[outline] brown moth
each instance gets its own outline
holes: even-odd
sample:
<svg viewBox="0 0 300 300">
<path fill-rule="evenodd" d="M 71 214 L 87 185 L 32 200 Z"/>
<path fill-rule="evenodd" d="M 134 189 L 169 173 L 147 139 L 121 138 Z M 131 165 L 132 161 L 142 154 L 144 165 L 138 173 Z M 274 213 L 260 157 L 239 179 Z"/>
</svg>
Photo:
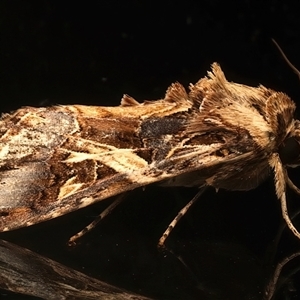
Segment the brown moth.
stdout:
<svg viewBox="0 0 300 300">
<path fill-rule="evenodd" d="M 227 81 L 219 65 L 215 62 L 207 77 L 200 79 L 195 85 L 191 85 L 188 93 L 180 83 L 172 84 L 168 89 L 164 98 L 160 100 L 140 103 L 125 94 L 119 107 L 105 107 L 74 105 L 37 108 L 29 107 L 22 108 L 10 114 L 4 114 L 0 121 L 0 231 L 7 231 L 45 221 L 130 190 L 156 182 L 166 186 L 204 187 L 209 186 L 233 190 L 249 190 L 255 188 L 268 176 L 273 172 L 277 197 L 281 201 L 282 214 L 288 226 L 299 239 L 300 235 L 288 216 L 286 201 L 286 185 L 300 195 L 300 190 L 292 183 L 287 174 L 286 168 L 298 166 L 300 162 L 300 122 L 294 119 L 295 104 L 286 94 L 263 87 L 252 87 Z"/>
</svg>

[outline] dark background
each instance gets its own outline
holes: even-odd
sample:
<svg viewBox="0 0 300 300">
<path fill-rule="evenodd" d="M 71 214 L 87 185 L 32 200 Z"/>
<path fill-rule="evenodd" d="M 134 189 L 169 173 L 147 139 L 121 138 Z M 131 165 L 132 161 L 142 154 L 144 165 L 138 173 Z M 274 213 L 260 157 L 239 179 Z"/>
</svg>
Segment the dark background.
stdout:
<svg viewBox="0 0 300 300">
<path fill-rule="evenodd" d="M 270 38 L 276 39 L 294 65 L 300 67 L 300 22 L 298 1 L 132 1 L 91 1 L 81 2 L 40 0 L 42 1 L 0 1 L 0 112 L 8 112 L 23 106 L 65 104 L 118 105 L 124 92 L 140 100 L 161 98 L 172 82 L 179 81 L 186 86 L 204 76 L 213 61 L 219 62 L 229 80 L 255 86 L 261 84 L 287 93 L 299 104 L 300 91 L 299 80 L 283 60 Z M 68 238 L 89 223 L 109 202 L 100 203 L 56 220 L 9 233 L 1 233 L 0 238 L 9 240 L 92 276 L 126 289 L 159 299 L 262 299 L 264 287 L 272 275 L 274 265 L 287 255 L 299 250 L 300 242 L 287 230 L 277 246 L 274 240 L 282 223 L 279 203 L 275 196 L 272 178 L 256 190 L 247 192 L 208 191 L 176 228 L 167 241 L 168 247 L 185 261 L 186 267 L 172 254 L 159 252 L 156 247 L 158 239 L 177 212 L 197 191 L 188 189 L 167 189 L 151 187 L 133 192 L 126 201 L 91 233 L 85 236 L 77 247 L 69 249 L 66 245 Z M 278 299 L 298 299 L 300 291 L 299 275 L 296 271 L 300 262 L 292 261 L 285 270 L 285 279 L 278 291 Z M 291 210 L 299 208 L 299 198 L 288 192 Z M 299 171 L 293 170 L 291 177 L 299 186 Z M 0 295 L 1 300 L 13 297 L 3 291 Z"/>
</svg>

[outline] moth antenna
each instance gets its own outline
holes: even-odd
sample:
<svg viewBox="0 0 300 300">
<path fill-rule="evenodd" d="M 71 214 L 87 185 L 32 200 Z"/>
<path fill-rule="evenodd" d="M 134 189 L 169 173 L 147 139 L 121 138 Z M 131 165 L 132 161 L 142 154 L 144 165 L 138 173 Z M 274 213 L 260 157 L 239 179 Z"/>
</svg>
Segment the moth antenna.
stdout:
<svg viewBox="0 0 300 300">
<path fill-rule="evenodd" d="M 276 41 L 273 38 L 272 40 L 273 42 L 278 49 L 280 53 L 290 68 L 295 72 L 299 79 L 300 81 L 300 71 L 292 64 L 283 51 Z"/>
<path fill-rule="evenodd" d="M 168 237 L 177 224 L 180 220 L 187 212 L 190 208 L 199 198 L 204 192 L 207 188 L 206 186 L 204 187 L 202 187 L 192 199 L 183 207 L 172 221 L 159 240 L 158 245 L 159 248 L 166 249 L 165 242 Z"/>
<path fill-rule="evenodd" d="M 99 215 L 88 225 L 83 229 L 79 232 L 74 235 L 69 239 L 68 244 L 70 246 L 74 246 L 76 245 L 76 241 L 90 231 L 95 228 L 97 224 L 114 210 L 126 197 L 124 196 L 128 194 L 127 193 L 123 193 L 116 197 L 112 203 Z"/>
</svg>

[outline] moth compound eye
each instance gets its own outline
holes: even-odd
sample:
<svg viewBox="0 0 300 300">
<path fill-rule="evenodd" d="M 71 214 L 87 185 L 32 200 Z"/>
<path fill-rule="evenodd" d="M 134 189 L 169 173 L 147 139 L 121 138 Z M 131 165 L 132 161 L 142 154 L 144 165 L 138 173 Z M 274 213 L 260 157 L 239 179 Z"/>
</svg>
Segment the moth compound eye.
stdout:
<svg viewBox="0 0 300 300">
<path fill-rule="evenodd" d="M 299 143 L 295 137 L 290 137 L 283 141 L 279 148 L 279 155 L 281 160 L 283 164 L 292 164 L 296 162 L 299 159 L 300 155 L 300 147 Z"/>
</svg>

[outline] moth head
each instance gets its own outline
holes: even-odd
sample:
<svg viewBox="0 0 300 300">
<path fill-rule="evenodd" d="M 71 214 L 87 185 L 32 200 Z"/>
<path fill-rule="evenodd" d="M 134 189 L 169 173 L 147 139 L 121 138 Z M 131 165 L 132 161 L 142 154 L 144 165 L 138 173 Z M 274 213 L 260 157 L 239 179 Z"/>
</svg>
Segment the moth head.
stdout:
<svg viewBox="0 0 300 300">
<path fill-rule="evenodd" d="M 294 128 L 291 133 L 291 134 L 286 137 L 283 141 L 279 147 L 278 152 L 281 160 L 283 164 L 288 166 L 291 167 L 296 167 L 300 166 L 300 121 L 296 120 L 294 124 Z"/>
<path fill-rule="evenodd" d="M 293 128 L 288 136 L 287 136 L 279 147 L 279 150 L 278 150 L 280 158 L 283 164 L 288 166 L 291 167 L 296 167 L 300 166 L 300 122 L 299 120 L 295 120 L 293 126 L 294 124 Z M 273 38 L 272 40 L 276 47 L 277 47 L 283 58 L 288 65 L 295 73 L 299 78 L 300 80 L 300 72 L 289 60 L 281 48 L 278 44 Z"/>
</svg>

